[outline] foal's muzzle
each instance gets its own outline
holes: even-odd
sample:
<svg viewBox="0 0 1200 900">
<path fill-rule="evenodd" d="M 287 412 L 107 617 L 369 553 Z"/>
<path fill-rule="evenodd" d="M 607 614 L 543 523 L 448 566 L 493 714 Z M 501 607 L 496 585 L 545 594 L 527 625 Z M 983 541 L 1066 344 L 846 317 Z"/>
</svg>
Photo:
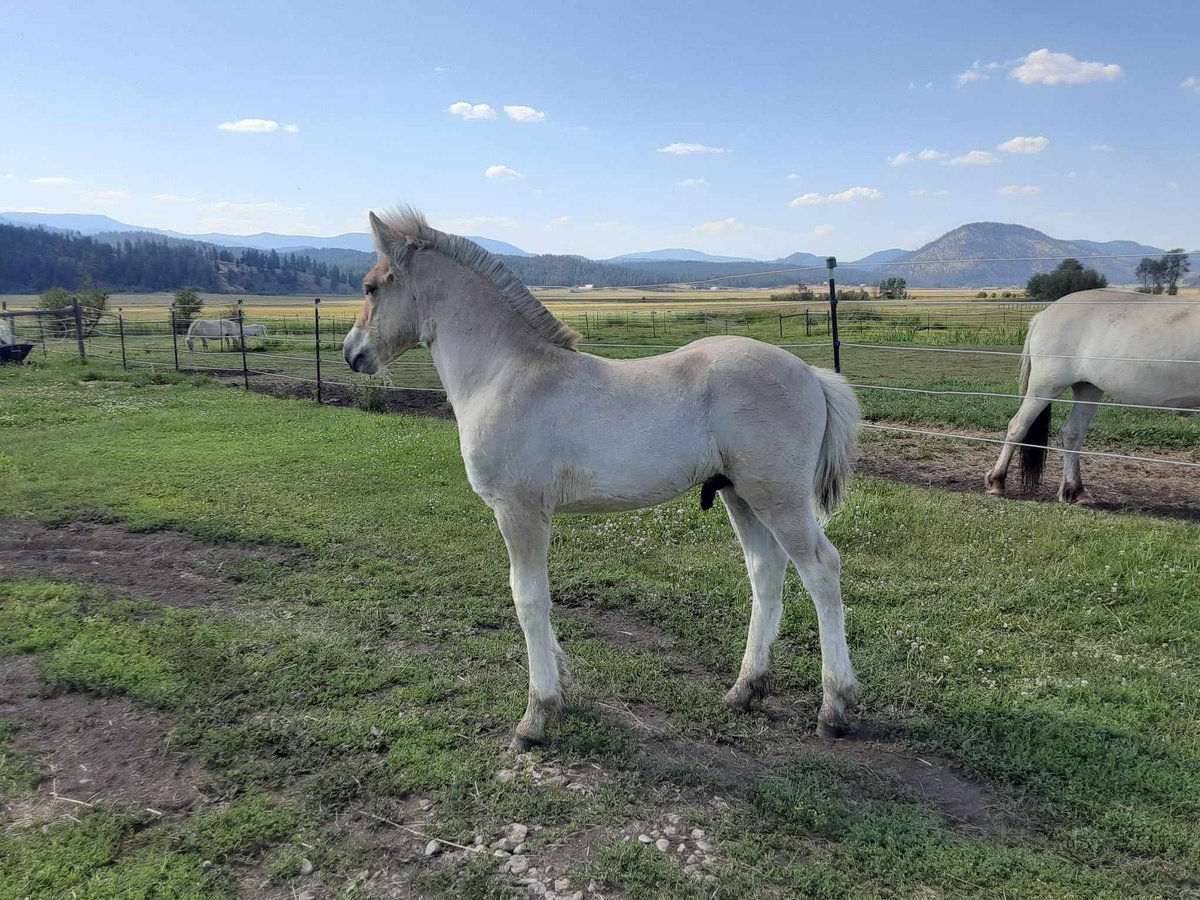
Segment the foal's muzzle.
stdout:
<svg viewBox="0 0 1200 900">
<path fill-rule="evenodd" d="M 343 344 L 343 355 L 348 365 L 353 371 L 366 374 L 375 374 L 379 368 L 376 358 L 366 339 L 365 333 L 356 326 L 347 335 Z"/>
</svg>

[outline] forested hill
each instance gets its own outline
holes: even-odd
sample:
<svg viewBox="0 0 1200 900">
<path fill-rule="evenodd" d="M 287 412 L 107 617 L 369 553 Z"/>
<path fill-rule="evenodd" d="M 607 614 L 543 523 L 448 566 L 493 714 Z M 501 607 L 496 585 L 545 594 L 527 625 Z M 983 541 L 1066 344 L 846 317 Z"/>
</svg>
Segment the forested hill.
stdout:
<svg viewBox="0 0 1200 900">
<path fill-rule="evenodd" d="M 349 261 L 341 265 L 298 253 L 281 253 L 250 248 L 225 247 L 140 233 L 119 233 L 85 237 L 78 234 L 0 224 L 0 293 L 36 293 L 55 287 L 75 290 L 88 281 L 111 291 L 174 291 L 186 285 L 217 293 L 286 294 L 302 293 L 351 294 L 359 292 L 361 279 L 374 256 L 361 253 L 362 261 Z"/>
</svg>

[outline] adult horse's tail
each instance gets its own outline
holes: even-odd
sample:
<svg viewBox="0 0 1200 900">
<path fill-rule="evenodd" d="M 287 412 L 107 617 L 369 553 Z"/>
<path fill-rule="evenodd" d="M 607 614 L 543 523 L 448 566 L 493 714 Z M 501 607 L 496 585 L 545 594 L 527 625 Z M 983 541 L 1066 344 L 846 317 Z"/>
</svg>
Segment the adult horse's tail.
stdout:
<svg viewBox="0 0 1200 900">
<path fill-rule="evenodd" d="M 827 418 L 814 479 L 814 494 L 819 518 L 824 521 L 834 514 L 842 502 L 856 457 L 858 436 L 860 428 L 860 410 L 854 392 L 844 377 L 831 371 L 813 367 L 812 371 L 817 377 L 825 396 Z"/>
<path fill-rule="evenodd" d="M 1031 423 L 1025 435 L 1017 438 L 1023 444 L 1020 448 L 1020 464 L 1022 483 L 1027 487 L 1037 487 L 1041 483 L 1050 435 L 1052 404 L 1047 403 L 1045 407 Z M 1029 349 L 1036 318 L 1030 324 L 1022 353 L 1020 375 L 1020 395 L 1025 398 L 1030 379 L 1032 363 Z"/>
</svg>

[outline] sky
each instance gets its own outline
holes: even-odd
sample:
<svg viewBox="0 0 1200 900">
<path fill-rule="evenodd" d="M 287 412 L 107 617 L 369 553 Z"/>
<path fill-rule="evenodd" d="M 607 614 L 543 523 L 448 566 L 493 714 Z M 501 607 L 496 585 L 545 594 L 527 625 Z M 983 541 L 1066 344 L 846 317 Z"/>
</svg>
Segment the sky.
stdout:
<svg viewBox="0 0 1200 900">
<path fill-rule="evenodd" d="M 933 2 L 753 3 L 521 3 L 207 2 L 203 4 L 0 1 L 0 210 L 103 213 L 125 222 L 188 232 L 330 234 L 366 230 L 366 210 L 411 202 L 445 230 L 506 240 L 532 252 L 578 253 L 597 258 L 670 246 L 770 260 L 800 250 L 850 259 L 887 247 L 912 249 L 970 220 L 1016 222 L 1063 238 L 1130 239 L 1165 247 L 1200 248 L 1200 4 L 1193 2 Z"/>
</svg>

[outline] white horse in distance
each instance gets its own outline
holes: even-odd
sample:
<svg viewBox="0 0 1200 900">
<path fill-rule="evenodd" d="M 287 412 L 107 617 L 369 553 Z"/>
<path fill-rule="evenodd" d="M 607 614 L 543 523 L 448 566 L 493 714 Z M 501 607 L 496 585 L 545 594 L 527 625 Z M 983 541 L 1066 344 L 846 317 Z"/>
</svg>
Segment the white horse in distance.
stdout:
<svg viewBox="0 0 1200 900">
<path fill-rule="evenodd" d="M 1048 445 L 1052 403 L 1070 387 L 1074 395 L 1070 413 L 1061 431 L 1064 461 L 1059 500 L 1078 503 L 1085 495 L 1079 455 L 1088 426 L 1104 393 L 1112 396 L 1117 402 L 1185 409 L 1200 408 L 1200 303 L 1183 300 L 1164 300 L 1133 292 L 1099 289 L 1068 294 L 1031 319 L 1022 356 L 1020 386 L 1024 400 L 1009 424 L 1005 445 L 984 483 L 989 493 L 1003 495 L 1008 469 L 1017 444 L 1035 445 L 1021 447 L 1022 478 L 1029 485 L 1040 484 Z"/>
<path fill-rule="evenodd" d="M 208 350 L 208 338 L 220 339 L 223 347 L 227 341 L 232 349 L 238 349 L 241 335 L 264 338 L 267 333 L 267 327 L 262 324 L 243 323 L 239 330 L 239 324 L 236 320 L 222 319 L 195 319 L 188 329 L 186 344 L 189 351 L 195 351 L 195 341 L 199 340 L 203 349 Z"/>
<path fill-rule="evenodd" d="M 737 336 L 705 338 L 662 356 L 614 361 L 574 350 L 580 336 L 555 319 L 503 263 L 467 239 L 438 232 L 410 208 L 385 217 L 370 216 L 380 260 L 364 280 L 365 306 L 344 342 L 344 357 L 355 372 L 374 373 L 419 342 L 425 342 L 456 414 L 467 476 L 476 493 L 493 509 L 510 557 L 510 584 L 528 652 L 529 690 L 527 711 L 517 728 L 514 747 L 542 741 L 546 723 L 562 710 L 563 655 L 551 626 L 547 563 L 552 515 L 637 509 L 668 502 L 700 484 L 705 509 L 719 493 L 744 552 L 754 600 L 741 672 L 725 700 L 743 710 L 767 692 L 770 647 L 780 628 L 784 576 L 790 558 L 817 608 L 822 656 L 823 703 L 818 720 L 819 731 L 833 737 L 847 729 L 846 710 L 860 694 L 848 653 L 840 588 L 840 557 L 819 523 L 837 507 L 850 476 L 859 424 L 858 404 L 846 381 L 769 344 Z"/>
</svg>

